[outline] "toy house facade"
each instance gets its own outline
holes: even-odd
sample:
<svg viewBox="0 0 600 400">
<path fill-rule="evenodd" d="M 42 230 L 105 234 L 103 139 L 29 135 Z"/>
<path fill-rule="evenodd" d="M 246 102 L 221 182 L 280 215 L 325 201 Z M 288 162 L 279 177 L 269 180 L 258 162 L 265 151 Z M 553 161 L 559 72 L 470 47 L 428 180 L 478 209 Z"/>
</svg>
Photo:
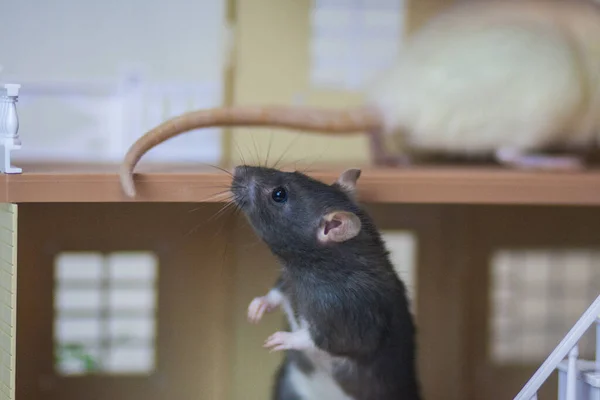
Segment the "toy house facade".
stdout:
<svg viewBox="0 0 600 400">
<path fill-rule="evenodd" d="M 138 202 L 122 195 L 113 165 L 98 165 L 120 161 L 121 152 L 142 132 L 170 116 L 190 109 L 221 104 L 300 103 L 324 106 L 350 104 L 361 99 L 355 90 L 342 91 L 340 85 L 358 88 L 363 80 L 347 70 L 340 84 L 325 67 L 310 69 L 312 28 L 326 17 L 311 18 L 312 2 L 260 0 L 252 2 L 230 2 L 219 9 L 236 40 L 224 50 L 222 74 L 208 80 L 186 77 L 174 83 L 133 68 L 113 79 L 20 80 L 19 110 L 23 148 L 10 154 L 24 173 L 0 175 L 0 269 L 2 336 L 0 355 L 0 399 L 166 399 L 266 399 L 281 356 L 262 349 L 263 340 L 285 322 L 280 314 L 267 315 L 258 326 L 246 322 L 246 308 L 253 297 L 265 294 L 277 277 L 277 263 L 243 220 L 226 209 L 215 195 L 229 183 L 226 175 L 195 165 L 160 165 L 180 161 L 234 164 L 264 160 L 270 148 L 271 162 L 281 156 L 288 167 L 298 160 L 332 165 L 310 170 L 317 178 L 332 182 L 343 168 L 368 159 L 364 137 L 333 138 L 243 129 L 196 132 L 156 150 L 140 166 Z M 359 183 L 360 195 L 382 230 L 398 272 L 408 285 L 418 329 L 419 367 L 425 398 L 435 400 L 513 399 L 600 292 L 599 174 L 595 171 L 570 175 L 521 173 L 488 168 L 426 168 L 400 172 L 365 168 Z M 70 104 L 64 112 L 104 110 L 86 129 L 75 123 L 63 130 L 45 121 L 56 140 L 47 144 L 34 123 L 42 109 L 56 106 L 57 98 Z M 388 19 L 389 28 L 409 32 L 448 3 L 437 1 L 389 2 L 403 23 Z M 558 398 L 558 373 L 553 373 L 538 392 L 539 398 Z M 594 359 L 594 332 L 587 332 L 579 343 L 580 358 Z M 314 149 L 327 149 L 327 160 L 314 156 Z M 309 89 L 311 82 L 320 82 L 320 89 Z"/>
<path fill-rule="evenodd" d="M 59 184 L 62 193 L 37 201 L 5 206 L 2 218 L 17 239 L 16 256 L 18 267 L 16 321 L 16 371 L 17 398 L 76 398 L 90 392 L 106 397 L 126 394 L 131 398 L 260 398 L 267 395 L 280 357 L 263 351 L 263 339 L 285 322 L 279 314 L 268 315 L 259 325 L 248 324 L 245 315 L 250 299 L 267 291 L 277 276 L 277 264 L 242 219 L 226 216 L 214 219 L 223 205 L 218 203 L 191 204 L 184 201 L 123 202 L 115 175 L 106 174 L 114 201 L 97 202 L 57 201 L 57 196 L 72 195 L 81 189 L 81 183 Z M 376 171 L 366 171 L 361 194 L 380 226 L 404 280 L 409 284 L 419 333 L 419 365 L 425 393 L 431 398 L 513 398 L 594 299 L 597 238 L 594 232 L 600 221 L 593 207 L 581 207 L 582 189 L 568 193 L 577 207 L 538 200 L 542 205 L 486 205 L 477 195 L 478 190 L 492 190 L 491 185 L 468 191 L 471 180 L 463 181 L 464 197 L 453 200 L 454 204 L 408 204 L 399 192 L 394 200 L 379 201 L 387 189 L 377 183 Z M 140 193 L 159 193 L 165 188 L 163 175 L 141 174 Z M 558 374 L 553 373 L 539 392 L 540 398 L 554 398 L 558 392 Z M 593 331 L 586 334 L 579 345 L 581 359 L 594 359 Z M 513 195 L 530 193 L 534 177 L 525 185 L 510 186 Z M 407 195 L 416 196 L 420 189 L 410 185 L 415 175 L 402 178 Z M 88 354 L 74 354 L 73 343 L 85 343 Z M 331 181 L 335 175 L 328 170 L 318 178 Z M 549 223 L 563 230 L 560 236 L 547 228 Z M 5 282 L 15 282 L 15 275 L 3 274 Z M 191 174 L 185 186 L 192 187 L 196 174 Z M 553 190 L 558 196 L 562 185 L 553 185 Z M 434 181 L 423 181 L 423 186 L 435 185 Z M 424 203 L 431 194 L 421 194 Z"/>
</svg>

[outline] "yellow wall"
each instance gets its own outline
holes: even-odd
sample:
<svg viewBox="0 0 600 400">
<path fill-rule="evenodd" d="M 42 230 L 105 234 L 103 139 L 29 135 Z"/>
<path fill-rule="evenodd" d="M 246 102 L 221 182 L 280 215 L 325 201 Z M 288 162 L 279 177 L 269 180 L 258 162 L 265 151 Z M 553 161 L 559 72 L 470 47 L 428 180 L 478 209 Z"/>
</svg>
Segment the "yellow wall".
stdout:
<svg viewBox="0 0 600 400">
<path fill-rule="evenodd" d="M 234 78 L 234 102 L 238 104 L 292 104 L 295 95 L 305 95 L 306 105 L 339 106 L 350 106 L 360 103 L 361 96 L 356 94 L 319 91 L 309 88 L 309 0 L 255 0 L 251 2 L 237 2 L 237 49 L 236 72 Z M 254 141 L 259 152 L 261 161 L 265 161 L 268 147 L 271 141 L 270 160 L 274 161 L 286 151 L 284 161 L 298 161 L 322 163 L 341 161 L 366 159 L 366 139 L 357 135 L 340 138 L 334 138 L 311 134 L 307 135 L 291 131 L 255 128 L 257 129 L 235 129 L 232 140 L 238 144 L 246 162 L 256 161 L 256 157 L 249 159 L 248 155 L 256 155 Z M 235 144 L 231 144 L 232 148 L 231 156 L 234 162 L 239 162 L 239 153 Z M 285 151 L 291 143 L 291 149 Z"/>
<path fill-rule="evenodd" d="M 312 89 L 309 85 L 309 20 L 310 0 L 255 0 L 245 2 L 235 1 L 236 37 L 235 66 L 230 100 L 235 104 L 292 104 L 296 95 L 303 95 L 306 105 L 329 107 L 345 107 L 360 104 L 363 94 Z M 368 143 L 364 135 L 351 135 L 340 137 L 329 137 L 313 134 L 304 134 L 293 131 L 257 128 L 245 129 L 238 128 L 232 131 L 226 142 L 226 161 L 240 162 L 240 152 L 246 162 L 265 161 L 270 146 L 269 159 L 272 163 L 283 155 L 284 166 L 294 162 L 323 164 L 340 162 L 361 164 L 369 160 Z M 413 30 L 449 0 L 407 0 L 407 13 L 405 25 L 408 31 Z"/>
</svg>

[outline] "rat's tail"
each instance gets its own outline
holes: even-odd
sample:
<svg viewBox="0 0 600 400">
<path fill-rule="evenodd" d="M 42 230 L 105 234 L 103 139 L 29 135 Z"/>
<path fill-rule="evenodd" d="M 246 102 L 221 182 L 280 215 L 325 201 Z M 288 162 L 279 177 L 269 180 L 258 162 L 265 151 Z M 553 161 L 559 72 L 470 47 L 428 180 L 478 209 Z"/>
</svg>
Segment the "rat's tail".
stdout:
<svg viewBox="0 0 600 400">
<path fill-rule="evenodd" d="M 244 106 L 209 109 L 189 112 L 166 121 L 148 132 L 138 139 L 129 149 L 122 163 L 120 170 L 120 179 L 124 192 L 130 197 L 135 197 L 135 189 L 133 179 L 133 171 L 136 165 L 144 154 L 154 147 L 169 139 L 194 129 L 219 126 L 262 126 L 286 128 L 311 132 L 320 132 L 325 134 L 366 132 L 381 127 L 379 115 L 367 108 L 360 108 L 341 110 L 309 109 L 290 106 Z"/>
</svg>

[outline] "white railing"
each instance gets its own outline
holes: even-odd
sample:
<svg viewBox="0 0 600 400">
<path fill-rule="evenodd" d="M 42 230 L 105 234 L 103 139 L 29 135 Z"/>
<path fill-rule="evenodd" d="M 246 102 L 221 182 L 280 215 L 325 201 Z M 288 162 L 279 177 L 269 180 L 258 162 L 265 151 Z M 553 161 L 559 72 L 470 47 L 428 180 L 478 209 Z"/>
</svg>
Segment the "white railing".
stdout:
<svg viewBox="0 0 600 400">
<path fill-rule="evenodd" d="M 18 100 L 20 85 L 16 84 L 5 84 L 0 89 L 0 173 L 20 173 L 23 169 L 12 166 L 12 150 L 16 150 L 20 149 L 21 145 L 20 139 L 18 134 L 19 128 L 19 122 L 16 105 Z"/>
<path fill-rule="evenodd" d="M 578 344 L 582 337 L 595 321 L 596 323 L 596 359 L 594 364 L 596 373 L 600 371 L 600 318 L 600 295 L 596 299 L 583 314 L 576 323 L 517 395 L 513 400 L 528 400 L 537 399 L 537 393 L 542 385 L 554 371 L 558 369 L 561 362 L 568 356 L 566 383 L 566 387 L 559 386 L 559 398 L 567 400 L 588 400 L 587 397 L 576 399 L 579 393 L 577 380 L 578 376 L 578 363 L 579 349 Z M 564 389 L 564 398 L 561 394 Z"/>
<path fill-rule="evenodd" d="M 194 109 L 217 107 L 222 104 L 222 86 L 220 82 L 174 82 L 160 83 L 144 81 L 138 74 L 127 74 L 117 81 L 100 80 L 38 81 L 17 80 L 21 85 L 19 104 L 20 136 L 23 144 L 22 149 L 13 156 L 14 160 L 32 162 L 117 162 L 121 160 L 127 149 L 139 136 L 169 118 Z M 143 160 L 166 162 L 218 162 L 221 156 L 221 132 L 219 128 L 210 128 L 194 134 L 187 134 L 173 139 L 150 151 Z"/>
</svg>

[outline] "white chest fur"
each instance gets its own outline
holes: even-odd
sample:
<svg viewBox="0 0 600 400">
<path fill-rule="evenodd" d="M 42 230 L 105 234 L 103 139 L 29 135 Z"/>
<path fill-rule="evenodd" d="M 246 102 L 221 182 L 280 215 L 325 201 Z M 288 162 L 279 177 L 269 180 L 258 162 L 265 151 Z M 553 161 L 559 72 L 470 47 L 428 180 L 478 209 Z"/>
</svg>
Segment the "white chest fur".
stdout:
<svg viewBox="0 0 600 400">
<path fill-rule="evenodd" d="M 306 375 L 293 364 L 289 367 L 289 381 L 293 386 L 295 390 L 300 396 L 302 400 L 353 400 L 353 398 L 346 395 L 339 386 L 328 371 L 318 366 L 310 375 Z"/>
<path fill-rule="evenodd" d="M 311 362 L 314 368 L 308 375 L 303 372 L 292 363 L 289 370 L 289 380 L 295 390 L 300 396 L 302 400 L 355 400 L 343 391 L 332 375 L 333 368 L 335 363 L 345 362 L 343 359 L 332 357 L 328 354 L 318 349 L 302 351 Z M 292 331 L 309 328 L 306 320 L 297 321 L 295 317 L 291 306 L 285 295 L 282 300 L 283 309 L 288 319 Z"/>
</svg>

